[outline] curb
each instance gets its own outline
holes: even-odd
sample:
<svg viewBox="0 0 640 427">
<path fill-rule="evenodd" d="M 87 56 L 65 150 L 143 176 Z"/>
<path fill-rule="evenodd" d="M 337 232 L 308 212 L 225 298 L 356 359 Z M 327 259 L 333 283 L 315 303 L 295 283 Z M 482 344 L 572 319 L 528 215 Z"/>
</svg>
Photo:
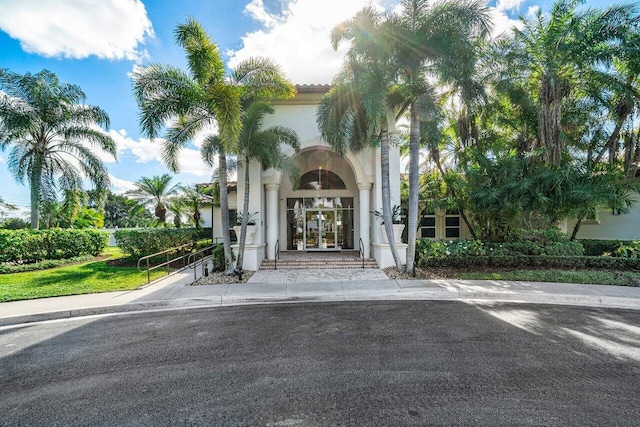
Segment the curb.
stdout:
<svg viewBox="0 0 640 427">
<path fill-rule="evenodd" d="M 32 323 L 113 314 L 130 314 L 156 310 L 160 311 L 202 308 L 258 305 L 327 302 L 366 301 L 451 301 L 559 305 L 576 307 L 606 308 L 632 310 L 640 310 L 640 298 L 630 298 L 599 296 L 566 295 L 560 294 L 548 295 L 520 293 L 458 292 L 439 292 L 434 290 L 425 292 L 405 292 L 370 294 L 322 294 L 284 297 L 278 296 L 269 297 L 265 296 L 261 297 L 223 296 L 151 301 L 47 312 L 0 318 L 0 328 Z"/>
</svg>

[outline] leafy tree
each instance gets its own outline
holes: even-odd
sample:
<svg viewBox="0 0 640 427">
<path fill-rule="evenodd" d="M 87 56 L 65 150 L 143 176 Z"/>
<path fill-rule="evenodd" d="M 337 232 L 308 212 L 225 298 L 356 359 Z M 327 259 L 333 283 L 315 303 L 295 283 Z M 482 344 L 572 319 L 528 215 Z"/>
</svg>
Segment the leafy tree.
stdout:
<svg viewBox="0 0 640 427">
<path fill-rule="evenodd" d="M 241 230 L 238 243 L 239 247 L 236 268 L 242 272 L 244 250 L 246 241 L 246 230 L 250 215 L 249 210 L 250 185 L 249 174 L 249 162 L 253 159 L 258 160 L 265 170 L 270 168 L 279 169 L 288 168 L 293 174 L 291 182 L 297 182 L 297 170 L 289 161 L 289 157 L 281 152 L 281 144 L 288 145 L 299 151 L 300 147 L 298 136 L 292 129 L 280 126 L 275 126 L 263 129 L 264 117 L 268 114 L 273 114 L 274 110 L 269 103 L 262 101 L 253 101 L 243 112 L 243 124 L 242 131 L 236 145 L 236 152 L 244 165 L 245 175 L 245 187 L 242 214 Z"/>
<path fill-rule="evenodd" d="M 105 227 L 111 228 L 144 227 L 149 226 L 153 220 L 153 216 L 143 205 L 136 201 L 122 195 L 118 195 L 108 192 L 106 198 L 104 209 L 104 215 Z"/>
<path fill-rule="evenodd" d="M 134 76 L 134 93 L 141 111 L 140 123 L 145 134 L 152 138 L 159 136 L 167 121 L 175 120 L 164 134 L 163 158 L 172 171 L 178 170 L 177 156 L 181 148 L 200 131 L 208 132 L 202 150 L 203 158 L 211 164 L 217 153 L 222 223 L 228 223 L 227 166 L 227 153 L 232 152 L 242 127 L 241 117 L 242 103 L 248 98 L 270 98 L 283 92 L 291 93 L 289 83 L 283 80 L 278 68 L 269 60 L 261 58 L 252 58 L 240 64 L 225 77 L 225 67 L 216 44 L 212 42 L 202 27 L 190 17 L 186 23 L 178 26 L 174 34 L 176 41 L 186 52 L 189 74 L 170 66 L 153 65 L 139 69 Z M 234 274 L 229 230 L 223 226 L 223 241 L 227 274 Z M 217 133 L 209 130 L 212 125 L 217 125 Z"/>
<path fill-rule="evenodd" d="M 365 7 L 352 18 L 341 23 L 333 29 L 331 35 L 333 48 L 337 50 L 340 43 L 347 40 L 351 43 L 342 73 L 335 78 L 335 88 L 325 96 L 318 111 L 318 124 L 323 137 L 341 156 L 347 148 L 354 152 L 375 140 L 380 146 L 382 180 L 381 184 L 384 225 L 391 251 L 398 271 L 403 270 L 393 234 L 390 195 L 389 166 L 389 130 L 388 113 L 398 101 L 393 89 L 394 77 L 394 69 L 392 61 L 393 41 L 388 32 L 384 31 L 384 17 L 372 7 Z"/>
<path fill-rule="evenodd" d="M 146 206 L 153 207 L 155 216 L 161 225 L 166 226 L 166 214 L 167 210 L 166 203 L 168 198 L 179 191 L 179 185 L 169 186 L 172 179 L 170 174 L 164 174 L 160 176 L 144 177 L 135 183 L 136 189 L 126 192 L 129 196 Z"/>
<path fill-rule="evenodd" d="M 94 147 L 116 156 L 116 147 L 114 141 L 97 127 L 109 127 L 109 116 L 100 108 L 84 104 L 85 94 L 77 85 L 61 84 L 54 73 L 44 70 L 34 75 L 29 73 L 22 75 L 0 68 L 0 149 L 4 150 L 11 146 L 8 162 L 9 170 L 17 181 L 22 183 L 26 180 L 29 184 L 31 201 L 31 227 L 37 229 L 39 225 L 39 210 L 42 204 L 56 200 L 58 191 L 76 191 L 82 188 L 82 179 L 86 177 L 98 188 L 107 188 L 109 184 L 108 172 L 102 160 L 92 151 Z"/>
<path fill-rule="evenodd" d="M 395 53 L 401 84 L 401 90 L 409 106 L 410 120 L 409 155 L 409 177 L 407 271 L 413 270 L 418 220 L 420 122 L 431 112 L 439 108 L 431 82 L 437 78 L 442 82 L 451 84 L 456 88 L 465 107 L 463 129 L 472 128 L 471 135 L 478 141 L 474 110 L 475 100 L 481 95 L 482 86 L 473 80 L 478 71 L 474 68 L 477 52 L 477 40 L 487 35 L 491 26 L 486 5 L 479 1 L 449 1 L 432 4 L 426 0 L 405 0 L 401 2 L 400 12 L 391 19 L 391 31 L 397 43 Z"/>
<path fill-rule="evenodd" d="M 564 148 L 562 124 L 564 115 L 563 106 L 568 97 L 578 92 L 589 93 L 588 85 L 607 83 L 611 64 L 615 58 L 620 56 L 625 49 L 624 42 L 631 26 L 635 25 L 634 8 L 627 5 L 611 6 L 604 10 L 580 8 L 581 2 L 577 0 L 560 0 L 554 4 L 548 15 L 540 11 L 531 19 L 522 18 L 523 29 L 515 29 L 510 51 L 506 57 L 511 79 L 523 78 L 536 99 L 538 128 L 537 145 L 544 149 L 545 162 L 555 166 L 560 164 Z"/>
</svg>

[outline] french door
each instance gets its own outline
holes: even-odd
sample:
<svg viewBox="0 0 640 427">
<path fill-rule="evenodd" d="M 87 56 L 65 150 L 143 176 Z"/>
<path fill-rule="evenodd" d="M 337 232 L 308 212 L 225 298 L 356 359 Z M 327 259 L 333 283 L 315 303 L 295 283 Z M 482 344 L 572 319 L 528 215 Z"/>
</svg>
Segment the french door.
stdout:
<svg viewBox="0 0 640 427">
<path fill-rule="evenodd" d="M 306 209 L 305 214 L 305 234 L 304 238 L 305 244 L 305 249 L 310 250 L 335 250 L 337 247 L 336 242 L 337 242 L 336 209 Z"/>
</svg>

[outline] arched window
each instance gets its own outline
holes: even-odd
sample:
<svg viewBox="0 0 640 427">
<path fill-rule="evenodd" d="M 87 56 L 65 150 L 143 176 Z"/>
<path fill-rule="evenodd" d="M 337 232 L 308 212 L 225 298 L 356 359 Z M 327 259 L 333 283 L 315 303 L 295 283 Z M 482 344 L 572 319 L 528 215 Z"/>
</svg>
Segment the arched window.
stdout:
<svg viewBox="0 0 640 427">
<path fill-rule="evenodd" d="M 346 189 L 346 186 L 340 177 L 334 173 L 330 171 L 322 169 L 314 170 L 305 173 L 300 179 L 300 184 L 298 189 L 303 190 L 319 190 L 323 189 L 327 190 L 340 189 Z"/>
</svg>

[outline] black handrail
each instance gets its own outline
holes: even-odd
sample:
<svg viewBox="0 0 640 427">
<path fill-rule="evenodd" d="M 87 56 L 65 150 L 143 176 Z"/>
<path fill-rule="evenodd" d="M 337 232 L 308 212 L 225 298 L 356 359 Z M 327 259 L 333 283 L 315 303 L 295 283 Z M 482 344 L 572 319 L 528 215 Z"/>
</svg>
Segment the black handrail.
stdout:
<svg viewBox="0 0 640 427">
<path fill-rule="evenodd" d="M 365 266 L 364 249 L 364 244 L 362 238 L 359 238 L 359 257 L 362 258 L 362 267 L 364 270 Z"/>
<path fill-rule="evenodd" d="M 279 258 L 280 249 L 279 246 L 279 238 L 276 242 L 275 246 L 274 265 L 274 270 L 277 270 L 277 261 Z"/>
<path fill-rule="evenodd" d="M 202 276 L 206 275 L 205 274 L 205 265 L 204 260 L 207 255 L 205 255 L 206 252 L 214 248 L 218 245 L 217 243 L 210 246 L 204 248 L 194 253 L 190 254 L 188 258 L 187 263 L 187 267 L 194 270 L 194 280 L 198 279 L 197 278 L 197 268 L 199 261 L 202 265 Z"/>
</svg>

